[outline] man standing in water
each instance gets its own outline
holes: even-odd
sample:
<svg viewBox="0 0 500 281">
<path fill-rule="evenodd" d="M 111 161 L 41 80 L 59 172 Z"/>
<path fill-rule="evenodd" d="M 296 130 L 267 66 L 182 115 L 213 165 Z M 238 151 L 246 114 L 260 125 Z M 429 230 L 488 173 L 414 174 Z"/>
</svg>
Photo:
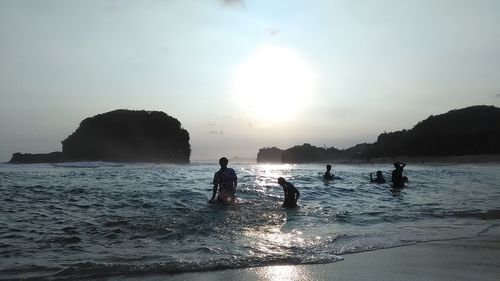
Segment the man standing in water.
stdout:
<svg viewBox="0 0 500 281">
<path fill-rule="evenodd" d="M 399 162 L 395 162 L 394 164 L 395 170 L 393 170 L 392 175 L 392 180 L 394 188 L 403 188 L 404 186 L 405 181 L 407 181 L 407 178 L 403 176 L 403 169 L 406 165 L 405 163 Z"/>
<path fill-rule="evenodd" d="M 290 183 L 286 181 L 283 177 L 279 177 L 278 179 L 278 183 L 283 187 L 285 198 L 284 197 L 283 207 L 292 208 L 297 206 L 297 201 L 299 198 L 300 194 L 298 190 Z"/>
<path fill-rule="evenodd" d="M 231 168 L 227 168 L 228 163 L 228 159 L 225 157 L 219 158 L 220 170 L 215 173 L 213 181 L 213 195 L 209 202 L 212 203 L 216 203 L 227 204 L 234 203 L 235 199 L 235 195 L 237 184 L 237 177 L 235 171 Z M 217 199 L 215 198 L 217 194 Z"/>
</svg>

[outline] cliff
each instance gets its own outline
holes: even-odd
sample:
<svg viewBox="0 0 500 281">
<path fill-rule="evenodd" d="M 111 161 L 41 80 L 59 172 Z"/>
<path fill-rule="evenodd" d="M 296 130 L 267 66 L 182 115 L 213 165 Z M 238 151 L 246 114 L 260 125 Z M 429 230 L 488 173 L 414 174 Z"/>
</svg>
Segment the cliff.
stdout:
<svg viewBox="0 0 500 281">
<path fill-rule="evenodd" d="M 333 147 L 327 148 L 317 147 L 307 143 L 293 147 L 285 150 L 282 150 L 276 147 L 259 149 L 259 152 L 257 156 L 257 162 L 280 163 L 307 163 L 322 162 L 330 160 L 346 159 L 351 152 L 337 149 Z"/>
<path fill-rule="evenodd" d="M 275 162 L 279 163 L 283 160 L 282 159 L 283 150 L 280 149 L 275 147 L 270 147 L 272 148 L 263 148 L 259 149 L 259 151 L 257 155 L 257 162 Z"/>
<path fill-rule="evenodd" d="M 500 154 L 500 112 L 500 108 L 492 106 L 472 106 L 466 108 L 453 110 L 443 114 L 432 116 L 418 123 L 411 130 L 403 130 L 379 135 L 376 142 L 368 146 L 362 153 L 364 158 L 396 156 L 400 155 L 417 156 L 450 156 L 484 154 Z"/>
<path fill-rule="evenodd" d="M 22 153 L 16 152 L 18 153 L 14 153 L 9 163 L 54 163 L 63 162 L 66 160 L 62 152 L 54 152 L 42 154 L 38 154 Z"/>
<path fill-rule="evenodd" d="M 106 161 L 188 163 L 191 151 L 189 141 L 189 133 L 181 127 L 181 122 L 163 112 L 151 111 L 116 110 L 84 119 L 74 133 L 62 141 L 63 152 L 47 154 L 27 154 L 15 153 L 10 162 L 15 163 L 34 163 L 76 161 Z"/>
<path fill-rule="evenodd" d="M 374 144 L 359 144 L 347 149 L 341 150 L 333 148 L 321 148 L 306 144 L 282 150 L 281 162 L 290 163 L 324 162 L 331 160 L 343 160 L 356 159 L 367 160 L 378 157 L 415 156 L 413 157 L 475 155 L 480 154 L 500 154 L 500 108 L 482 105 L 453 110 L 443 114 L 431 116 L 415 125 L 412 129 L 380 134 Z M 258 162 L 273 162 L 267 156 L 263 154 L 257 158 Z"/>
<path fill-rule="evenodd" d="M 300 146 L 295 146 L 291 148 L 285 150 L 282 155 L 282 162 L 289 163 L 306 163 L 321 162 L 326 161 L 332 159 L 337 159 L 343 157 L 342 151 L 333 147 L 328 148 L 324 148 L 313 146 L 310 144 L 306 143 Z"/>
</svg>

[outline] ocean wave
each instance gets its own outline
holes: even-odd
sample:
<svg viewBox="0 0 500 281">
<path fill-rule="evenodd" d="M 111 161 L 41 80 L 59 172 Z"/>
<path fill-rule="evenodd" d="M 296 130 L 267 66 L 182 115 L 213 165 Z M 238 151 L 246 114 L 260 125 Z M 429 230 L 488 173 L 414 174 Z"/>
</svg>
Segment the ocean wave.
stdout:
<svg viewBox="0 0 500 281">
<path fill-rule="evenodd" d="M 499 222 L 500 176 L 499 167 L 428 166 L 408 167 L 404 170 L 410 178 L 409 186 L 399 191 L 390 190 L 390 183 L 380 185 L 369 182 L 369 173 L 384 168 L 367 165 L 357 166 L 334 165 L 335 175 L 343 179 L 324 182 L 321 177 L 324 165 L 234 165 L 238 177 L 237 204 L 225 206 L 206 203 L 212 195 L 212 178 L 219 165 L 188 165 L 76 163 L 78 167 L 42 165 L 1 166 L 0 177 L 0 216 L 0 258 L 0 278 L 32 278 L 69 280 L 73 279 L 211 270 L 276 264 L 336 262 L 343 254 L 387 248 L 433 240 L 472 237 Z M 300 190 L 299 208 L 291 209 L 281 207 L 284 195 L 276 180 L 283 175 Z"/>
<path fill-rule="evenodd" d="M 304 260 L 294 257 L 269 257 L 265 259 L 260 258 L 252 259 L 239 259 L 231 257 L 214 260 L 199 262 L 182 261 L 149 263 L 141 264 L 111 263 L 94 263 L 90 262 L 73 264 L 69 265 L 64 268 L 57 267 L 31 266 L 16 267 L 6 270 L 0 270 L 0 274 L 9 274 L 25 280 L 70 280 L 97 279 L 128 276 L 127 277 L 143 276 L 161 274 L 170 274 L 190 272 L 196 272 L 253 267 L 284 264 L 330 263 L 342 260 L 343 258 L 332 254 L 330 257 L 314 258 L 309 258 Z"/>
</svg>

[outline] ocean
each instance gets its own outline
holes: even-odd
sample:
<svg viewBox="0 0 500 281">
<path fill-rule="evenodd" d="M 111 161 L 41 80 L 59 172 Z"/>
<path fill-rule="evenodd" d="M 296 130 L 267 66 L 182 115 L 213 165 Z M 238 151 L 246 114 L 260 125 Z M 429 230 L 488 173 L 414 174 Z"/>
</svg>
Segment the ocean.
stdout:
<svg viewBox="0 0 500 281">
<path fill-rule="evenodd" d="M 413 244 L 427 241 L 474 237 L 500 224 L 500 164 L 461 164 L 449 165 L 407 164 L 404 174 L 410 179 L 407 187 L 401 190 L 392 190 L 390 183 L 376 184 L 370 182 L 369 173 L 381 170 L 389 183 L 391 164 L 333 165 L 333 172 L 337 178 L 329 183 L 322 180 L 325 164 L 260 164 L 228 163 L 238 174 L 237 204 L 226 206 L 206 203 L 212 194 L 212 179 L 219 166 L 215 163 L 195 163 L 187 165 L 111 163 L 96 162 L 18 165 L 0 164 L 0 279 L 59 280 L 121 278 L 158 274 L 166 274 L 281 264 L 309 264 L 337 262 L 346 254 Z M 277 178 L 283 176 L 300 191 L 299 208 L 282 209 L 283 190 L 277 183 Z"/>
</svg>

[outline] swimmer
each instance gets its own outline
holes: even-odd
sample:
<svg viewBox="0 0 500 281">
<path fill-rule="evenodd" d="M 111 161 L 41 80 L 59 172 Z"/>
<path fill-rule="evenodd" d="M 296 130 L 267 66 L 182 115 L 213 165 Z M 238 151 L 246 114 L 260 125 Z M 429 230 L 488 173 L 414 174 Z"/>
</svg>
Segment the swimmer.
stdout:
<svg viewBox="0 0 500 281">
<path fill-rule="evenodd" d="M 326 171 L 323 176 L 324 179 L 327 180 L 332 180 L 334 177 L 335 176 L 331 174 L 331 169 L 332 167 L 329 163 L 326 167 L 327 170 Z"/>
<path fill-rule="evenodd" d="M 381 184 L 386 182 L 384 176 L 383 178 L 383 174 L 382 171 L 378 171 L 376 172 L 376 176 L 375 180 L 373 177 L 373 173 L 370 173 L 370 176 L 371 182 L 375 182 L 376 183 Z"/>
</svg>

